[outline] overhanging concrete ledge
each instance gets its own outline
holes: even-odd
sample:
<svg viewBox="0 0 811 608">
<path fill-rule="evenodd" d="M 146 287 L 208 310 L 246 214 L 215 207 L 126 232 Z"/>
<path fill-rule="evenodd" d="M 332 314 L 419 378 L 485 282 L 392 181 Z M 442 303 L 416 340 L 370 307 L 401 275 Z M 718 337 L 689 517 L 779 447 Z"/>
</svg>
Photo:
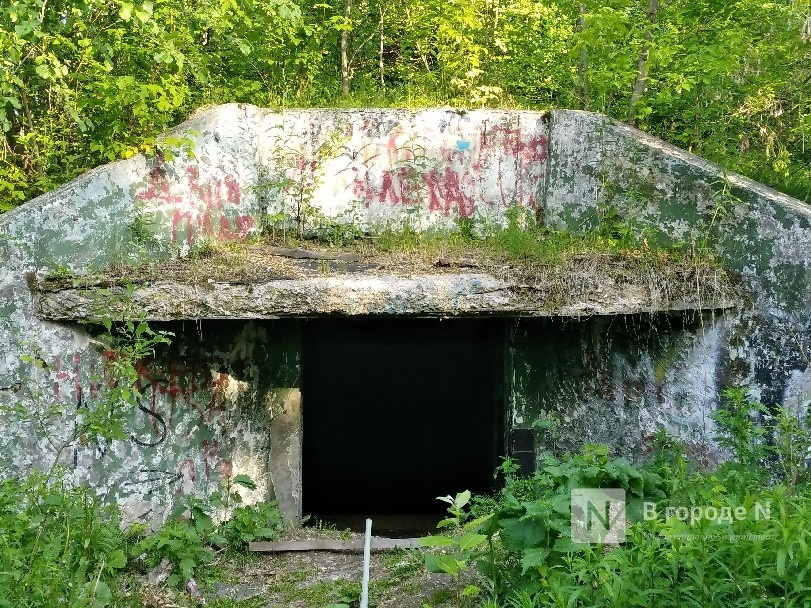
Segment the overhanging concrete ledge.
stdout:
<svg viewBox="0 0 811 608">
<path fill-rule="evenodd" d="M 348 274 L 244 284 L 219 282 L 196 284 L 157 281 L 136 286 L 126 302 L 124 287 L 47 289 L 39 290 L 38 313 L 41 318 L 56 321 L 93 318 L 118 312 L 144 313 L 147 320 L 162 321 L 182 319 L 264 319 L 334 315 L 362 316 L 377 315 L 436 317 L 451 316 L 566 316 L 619 315 L 670 311 L 726 309 L 741 306 L 742 298 L 723 272 L 698 271 L 692 276 L 682 268 L 676 280 L 671 276 L 659 281 L 643 275 L 632 281 L 600 273 L 563 273 L 527 284 L 501 279 L 486 273 L 471 272 L 416 275 L 409 277 L 379 275 L 363 276 Z"/>
</svg>

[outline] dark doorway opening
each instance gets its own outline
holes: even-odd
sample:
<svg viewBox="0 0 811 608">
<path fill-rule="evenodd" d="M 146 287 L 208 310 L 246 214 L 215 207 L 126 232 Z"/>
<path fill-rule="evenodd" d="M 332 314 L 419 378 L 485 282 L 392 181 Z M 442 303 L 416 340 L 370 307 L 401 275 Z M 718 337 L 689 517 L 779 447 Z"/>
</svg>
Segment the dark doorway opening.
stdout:
<svg viewBox="0 0 811 608">
<path fill-rule="evenodd" d="M 487 492 L 494 489 L 493 472 L 504 452 L 506 320 L 499 319 L 340 319 L 309 320 L 305 324 L 303 358 L 303 511 L 322 520 L 337 515 L 443 514 L 443 504 L 435 498 L 460 491 Z"/>
</svg>

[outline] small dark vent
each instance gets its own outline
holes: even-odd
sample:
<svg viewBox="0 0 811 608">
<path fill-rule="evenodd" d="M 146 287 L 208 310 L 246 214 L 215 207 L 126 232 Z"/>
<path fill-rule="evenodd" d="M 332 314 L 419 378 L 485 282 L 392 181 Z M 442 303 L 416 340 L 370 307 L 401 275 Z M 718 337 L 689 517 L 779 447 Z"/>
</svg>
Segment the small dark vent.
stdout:
<svg viewBox="0 0 811 608">
<path fill-rule="evenodd" d="M 535 471 L 535 434 L 533 429 L 527 428 L 514 428 L 511 433 L 511 456 L 519 466 L 519 474 L 524 475 L 532 475 Z"/>
</svg>

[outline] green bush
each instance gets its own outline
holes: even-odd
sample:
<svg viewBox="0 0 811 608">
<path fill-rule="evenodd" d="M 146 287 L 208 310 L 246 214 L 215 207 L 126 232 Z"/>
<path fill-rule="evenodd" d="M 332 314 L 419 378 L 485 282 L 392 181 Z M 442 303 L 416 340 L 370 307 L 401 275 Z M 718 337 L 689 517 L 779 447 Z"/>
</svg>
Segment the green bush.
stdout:
<svg viewBox="0 0 811 608">
<path fill-rule="evenodd" d="M 282 518 L 276 502 L 261 503 L 253 506 L 240 506 L 235 509 L 230 519 L 222 523 L 219 530 L 229 547 L 239 550 L 246 548 L 249 542 L 264 540 L 274 540 L 283 528 Z"/>
<path fill-rule="evenodd" d="M 102 505 L 97 496 L 85 486 L 72 487 L 58 478 L 51 480 L 41 473 L 33 473 L 21 481 L 8 480 L 0 484 L 0 607 L 26 607 L 63 606 L 76 607 L 109 605 L 112 598 L 110 583 L 116 572 L 126 566 L 125 535 L 121 532 L 116 510 Z"/>
<path fill-rule="evenodd" d="M 146 565 L 150 568 L 156 567 L 164 558 L 169 560 L 172 564 L 174 569 L 166 581 L 169 586 L 177 586 L 192 578 L 199 567 L 210 563 L 214 556 L 214 552 L 208 545 L 212 540 L 207 534 L 198 532 L 193 523 L 175 520 L 166 523 L 161 529 L 139 541 L 132 549 L 132 555 L 136 558 L 143 558 Z"/>
<path fill-rule="evenodd" d="M 136 540 L 121 530 L 118 508 L 103 503 L 89 487 L 72 485 L 62 479 L 58 469 L 49 475 L 37 471 L 22 480 L 6 480 L 0 484 L 0 608 L 37 608 L 60 606 L 73 608 L 107 606 L 113 601 L 116 575 L 126 567 L 154 568 L 165 557 L 175 566 L 167 582 L 171 585 L 183 584 L 214 557 L 213 546 L 243 551 L 249 541 L 276 538 L 283 527 L 280 513 L 275 503 L 236 507 L 231 518 L 216 526 L 210 518 L 211 500 L 188 499 L 184 516 L 170 520 L 158 531 Z"/>
<path fill-rule="evenodd" d="M 786 409 L 771 410 L 747 398 L 741 390 L 727 390 L 723 406 L 714 415 L 717 442 L 732 458 L 714 470 L 700 470 L 686 459 L 679 443 L 661 431 L 652 437 L 651 460 L 637 467 L 624 459 L 610 459 L 607 447 L 589 445 L 580 453 L 561 457 L 545 456 L 536 474 L 518 478 L 509 459 L 500 468 L 506 485 L 496 497 L 476 497 L 474 512 L 480 517 L 490 515 L 476 531 L 487 536 L 490 549 L 477 554 L 476 564 L 490 593 L 483 606 L 508 608 L 642 606 L 649 608 L 756 606 L 811 606 L 811 488 L 807 485 L 809 437 L 807 414 Z M 621 545 L 576 544 L 571 537 L 571 490 L 577 488 L 623 488 L 626 493 L 626 540 Z"/>
<path fill-rule="evenodd" d="M 225 478 L 222 489 L 205 499 L 187 497 L 177 508 L 168 522 L 158 531 L 141 539 L 132 549 L 132 556 L 141 558 L 148 567 L 153 568 L 167 558 L 175 568 L 166 581 L 171 586 L 176 586 L 194 577 L 199 568 L 208 564 L 213 560 L 214 554 L 212 547 L 241 551 L 246 549 L 249 542 L 257 540 L 275 540 L 284 527 L 281 514 L 275 502 L 260 503 L 252 506 L 242 505 L 242 498 L 234 488 L 238 486 L 255 490 L 256 484 L 244 474 Z M 214 515 L 217 508 L 232 509 L 229 518 L 216 525 Z"/>
</svg>

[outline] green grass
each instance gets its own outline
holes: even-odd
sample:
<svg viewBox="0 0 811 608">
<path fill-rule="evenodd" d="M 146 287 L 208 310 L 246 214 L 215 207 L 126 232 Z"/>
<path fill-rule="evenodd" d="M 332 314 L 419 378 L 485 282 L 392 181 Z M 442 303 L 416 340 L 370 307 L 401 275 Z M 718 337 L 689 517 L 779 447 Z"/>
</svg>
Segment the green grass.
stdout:
<svg viewBox="0 0 811 608">
<path fill-rule="evenodd" d="M 718 265 L 708 247 L 700 248 L 691 247 L 684 243 L 661 243 L 647 230 L 629 221 L 623 221 L 615 211 L 609 208 L 596 212 L 590 226 L 579 232 L 551 230 L 539 225 L 532 211 L 516 206 L 507 209 L 507 225 L 503 226 L 479 219 L 465 218 L 458 220 L 454 226 L 419 229 L 411 222 L 405 221 L 365 233 L 358 228 L 330 222 L 298 239 L 289 230 L 283 239 L 271 238 L 273 244 L 302 248 L 326 246 L 330 248 L 350 250 L 363 254 L 419 255 L 425 257 L 458 256 L 474 255 L 512 262 L 533 262 L 552 265 L 564 263 L 568 257 L 591 254 L 598 254 L 659 264 L 689 259 Z"/>
</svg>

